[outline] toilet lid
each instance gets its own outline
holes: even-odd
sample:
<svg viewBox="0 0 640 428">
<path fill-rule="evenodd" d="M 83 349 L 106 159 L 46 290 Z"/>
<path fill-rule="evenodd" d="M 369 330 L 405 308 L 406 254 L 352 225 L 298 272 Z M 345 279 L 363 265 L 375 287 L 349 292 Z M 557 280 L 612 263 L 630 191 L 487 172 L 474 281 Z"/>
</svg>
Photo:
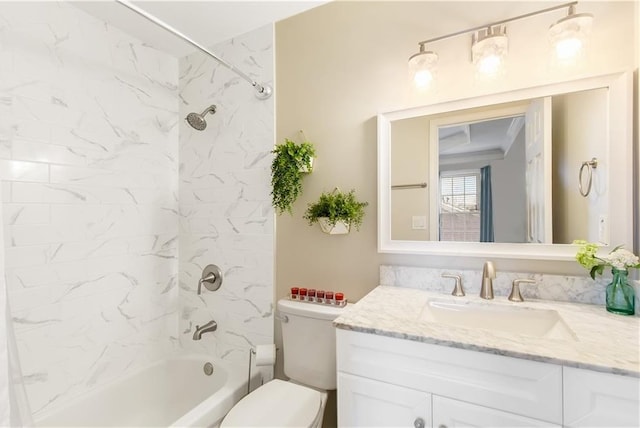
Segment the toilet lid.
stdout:
<svg viewBox="0 0 640 428">
<path fill-rule="evenodd" d="M 229 412 L 222 422 L 221 427 L 250 427 L 254 426 L 275 427 L 308 427 L 312 425 L 321 407 L 322 394 L 315 390 L 289 382 L 275 379 L 261 386 L 238 402 Z"/>
</svg>

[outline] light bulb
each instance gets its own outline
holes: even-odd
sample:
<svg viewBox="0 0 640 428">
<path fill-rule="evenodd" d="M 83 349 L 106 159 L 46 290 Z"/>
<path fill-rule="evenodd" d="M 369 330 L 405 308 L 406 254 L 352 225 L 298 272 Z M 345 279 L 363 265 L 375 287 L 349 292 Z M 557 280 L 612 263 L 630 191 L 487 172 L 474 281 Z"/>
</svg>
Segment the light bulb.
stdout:
<svg viewBox="0 0 640 428">
<path fill-rule="evenodd" d="M 577 38 L 573 37 L 574 38 L 568 38 L 557 42 L 555 47 L 556 49 L 556 54 L 559 59 L 564 60 L 576 57 L 580 52 L 582 48 L 583 44 L 581 40 Z"/>
<path fill-rule="evenodd" d="M 414 78 L 414 82 L 415 86 L 419 89 L 425 89 L 429 87 L 433 79 L 433 76 L 430 70 L 420 70 L 415 73 Z"/>
<path fill-rule="evenodd" d="M 575 6 L 571 6 L 567 16 L 558 21 L 549 27 L 549 39 L 553 47 L 557 59 L 564 63 L 571 63 L 583 53 L 587 41 L 590 34 L 593 20 L 593 15 L 584 13 L 580 14 L 575 14 Z"/>
<path fill-rule="evenodd" d="M 500 70 L 502 62 L 501 57 L 495 54 L 491 54 L 483 58 L 478 62 L 477 67 L 479 72 L 483 74 L 490 75 L 496 74 Z"/>
<path fill-rule="evenodd" d="M 502 26 L 496 26 L 485 29 L 485 31 L 480 31 L 474 34 L 472 40 L 472 60 L 475 65 L 478 75 L 492 78 L 503 72 L 504 65 L 508 51 L 508 39 L 506 35 L 506 27 Z"/>
<path fill-rule="evenodd" d="M 425 51 L 423 45 L 420 45 L 420 51 L 409 58 L 409 75 L 414 86 L 418 89 L 423 90 L 428 88 L 434 79 L 434 73 L 438 59 L 438 55 L 431 51 Z"/>
</svg>

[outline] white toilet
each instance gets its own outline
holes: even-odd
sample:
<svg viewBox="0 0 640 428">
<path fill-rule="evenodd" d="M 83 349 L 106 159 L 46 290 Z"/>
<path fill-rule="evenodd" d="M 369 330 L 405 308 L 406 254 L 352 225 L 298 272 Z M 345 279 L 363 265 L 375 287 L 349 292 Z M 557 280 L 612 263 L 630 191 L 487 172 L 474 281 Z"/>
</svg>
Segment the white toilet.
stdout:
<svg viewBox="0 0 640 428">
<path fill-rule="evenodd" d="M 278 301 L 277 306 L 281 321 L 282 329 L 284 364 L 284 372 L 291 380 L 285 381 L 275 379 L 258 388 L 238 402 L 225 417 L 221 424 L 221 428 L 232 427 L 321 427 L 327 399 L 327 391 L 336 389 L 336 370 L 335 329 L 332 324 L 333 320 L 347 309 L 338 307 L 283 299 Z"/>
</svg>

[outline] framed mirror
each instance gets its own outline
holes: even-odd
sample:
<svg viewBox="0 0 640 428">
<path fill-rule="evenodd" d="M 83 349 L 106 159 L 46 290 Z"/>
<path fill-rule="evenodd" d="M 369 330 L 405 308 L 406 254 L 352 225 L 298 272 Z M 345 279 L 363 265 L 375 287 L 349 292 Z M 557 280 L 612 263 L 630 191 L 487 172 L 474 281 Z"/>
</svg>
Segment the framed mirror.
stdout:
<svg viewBox="0 0 640 428">
<path fill-rule="evenodd" d="M 574 238 L 632 248 L 633 212 L 632 108 L 631 73 L 618 73 L 602 76 L 379 114 L 378 121 L 378 252 L 548 259 L 571 259 L 575 256 Z"/>
</svg>

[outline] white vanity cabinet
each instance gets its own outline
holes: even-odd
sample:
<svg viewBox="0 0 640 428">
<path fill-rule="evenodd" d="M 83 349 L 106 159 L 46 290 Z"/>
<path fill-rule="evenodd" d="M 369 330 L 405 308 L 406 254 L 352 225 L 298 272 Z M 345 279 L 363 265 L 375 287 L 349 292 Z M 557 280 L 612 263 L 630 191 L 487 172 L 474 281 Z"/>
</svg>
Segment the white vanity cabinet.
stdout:
<svg viewBox="0 0 640 428">
<path fill-rule="evenodd" d="M 364 421 L 364 414 L 371 412 L 375 415 L 384 413 L 388 407 L 391 419 L 398 414 L 398 419 L 386 420 L 378 426 L 412 426 L 417 416 L 425 421 L 425 426 L 464 425 L 476 419 L 491 426 L 510 426 L 561 425 L 562 415 L 562 367 L 490 354 L 338 329 L 337 334 L 338 406 L 338 421 L 340 426 L 366 426 L 377 425 L 371 420 Z M 412 412 L 404 409 L 401 396 L 411 396 L 410 409 L 420 408 L 412 403 L 420 403 L 424 410 Z M 379 421 L 384 416 L 375 416 Z"/>
<path fill-rule="evenodd" d="M 590 371 L 567 368 L 558 365 L 377 335 L 337 329 L 338 411 L 338 425 L 342 427 L 365 427 L 380 426 L 449 428 L 466 426 L 491 427 L 561 426 L 639 426 L 633 415 L 638 413 L 638 378 L 610 375 Z M 588 392 L 591 384 L 599 393 Z"/>
</svg>

